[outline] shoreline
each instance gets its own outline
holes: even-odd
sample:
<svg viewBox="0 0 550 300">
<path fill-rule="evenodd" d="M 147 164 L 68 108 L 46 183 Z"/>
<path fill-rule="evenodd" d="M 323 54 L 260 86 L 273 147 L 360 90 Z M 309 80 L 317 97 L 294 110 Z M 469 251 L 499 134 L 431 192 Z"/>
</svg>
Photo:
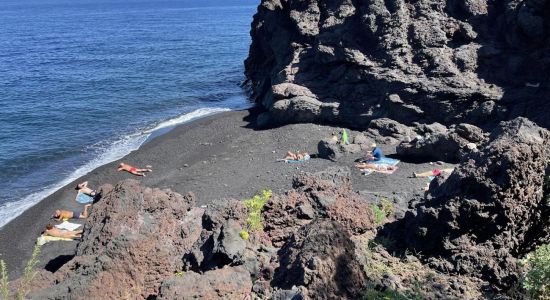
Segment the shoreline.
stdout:
<svg viewBox="0 0 550 300">
<path fill-rule="evenodd" d="M 0 229 L 0 258 L 6 262 L 11 280 L 20 276 L 31 253 L 37 238 L 48 223 L 55 224 L 50 218 L 55 209 L 75 210 L 83 207 L 73 200 L 76 195 L 74 184 L 86 180 L 93 189 L 105 184 L 114 185 L 125 179 L 137 179 L 142 186 L 155 188 L 168 189 L 183 195 L 193 192 L 196 196 L 198 206 L 229 198 L 241 200 L 252 197 L 264 188 L 280 194 L 292 189 L 292 177 L 303 172 L 317 172 L 332 166 L 347 167 L 351 169 L 354 188 L 365 198 L 383 196 L 395 202 L 397 206 L 404 207 L 412 195 L 420 193 L 420 188 L 426 184 L 422 179 L 410 178 L 410 174 L 422 168 L 431 169 L 429 164 L 422 165 L 402 162 L 394 175 L 380 174 L 365 176 L 353 169 L 355 156 L 346 157 L 336 163 L 322 159 L 312 159 L 306 163 L 292 164 L 277 162 L 286 152 L 300 150 L 316 154 L 318 141 L 329 136 L 339 128 L 312 124 L 293 124 L 267 130 L 256 130 L 250 120 L 254 119 L 255 113 L 254 109 L 219 113 L 176 126 L 168 132 L 151 140 L 122 158 L 101 166 L 74 180 L 23 213 Z M 52 242 L 42 246 L 38 267 L 54 272 L 75 255 L 77 241 L 65 242 Z M 116 172 L 116 165 L 122 161 L 138 166 L 153 165 L 153 172 L 144 177 L 136 177 L 124 172 Z M 395 152 L 395 146 L 380 145 L 387 155 Z M 73 221 L 83 224 L 83 220 Z"/>
<path fill-rule="evenodd" d="M 157 123 L 149 129 L 128 134 L 123 138 L 117 140 L 110 146 L 96 156 L 87 161 L 83 161 L 75 170 L 67 174 L 54 183 L 49 184 L 41 190 L 33 192 L 23 197 L 17 201 L 5 203 L 0 206 L 3 211 L 0 216 L 9 216 L 9 214 L 15 212 L 15 217 L 11 217 L 8 221 L 0 220 L 0 229 L 20 215 L 38 203 L 79 178 L 85 176 L 90 172 L 102 166 L 122 158 L 158 137 L 166 134 L 178 126 L 184 125 L 197 120 L 224 112 L 244 110 L 248 108 L 245 104 L 226 107 L 209 107 L 197 108 L 183 114 Z M 124 146 L 115 146 L 120 143 Z"/>
<path fill-rule="evenodd" d="M 63 179 L 58 183 L 54 185 L 55 190 L 49 193 L 40 200 L 30 206 L 26 206 L 23 211 L 0 227 L 0 258 L 7 262 L 10 278 L 16 276 L 20 275 L 20 271 L 24 268 L 25 259 L 14 256 L 20 253 L 19 251 L 10 251 L 12 247 L 17 250 L 23 251 L 24 256 L 30 256 L 29 248 L 32 252 L 33 242 L 36 240 L 29 237 L 29 232 L 36 233 L 37 238 L 48 223 L 38 226 L 32 223 L 33 220 L 45 220 L 53 224 L 53 220 L 43 218 L 49 214 L 40 212 L 50 209 L 52 213 L 58 207 L 65 210 L 73 210 L 80 209 L 82 205 L 78 204 L 74 199 L 77 194 L 73 187 L 78 183 L 84 181 L 88 181 L 96 187 L 106 183 L 116 184 L 116 182 L 110 182 L 98 183 L 98 180 L 94 180 L 95 175 L 99 172 L 103 172 L 109 167 L 114 167 L 119 161 L 136 154 L 146 145 L 157 142 L 162 143 L 161 139 L 172 131 L 182 127 L 182 128 L 198 126 L 198 124 L 193 124 L 212 118 L 222 117 L 222 115 L 229 113 L 246 111 L 246 109 L 238 109 L 232 110 L 228 109 L 227 111 L 222 110 L 193 118 L 180 123 L 162 127 L 141 133 L 144 134 L 150 134 L 140 144 L 138 148 L 131 151 L 120 158 L 102 164 L 75 179 Z M 68 242 L 65 244 L 73 244 L 68 247 L 57 247 L 56 251 L 61 253 L 59 257 L 70 255 L 74 255 L 67 249 L 76 246 L 77 242 Z M 10 242 L 11 238 L 15 236 L 21 236 L 16 231 L 26 231 L 23 236 L 27 237 L 25 242 Z M 187 115 L 186 114 L 176 118 L 160 122 L 159 125 Z M 84 220 L 73 220 L 70 222 L 85 224 Z M 29 229 L 17 229 L 23 227 Z M 41 193 L 42 191 L 30 195 Z M 69 174 L 68 178 L 72 178 Z M 67 181 L 68 183 L 62 184 Z"/>
</svg>

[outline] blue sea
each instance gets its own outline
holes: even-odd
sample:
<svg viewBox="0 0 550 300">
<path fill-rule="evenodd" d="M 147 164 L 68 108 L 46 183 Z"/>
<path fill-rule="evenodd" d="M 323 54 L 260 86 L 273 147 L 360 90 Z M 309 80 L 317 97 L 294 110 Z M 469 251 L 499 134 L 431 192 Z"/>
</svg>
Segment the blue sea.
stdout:
<svg viewBox="0 0 550 300">
<path fill-rule="evenodd" d="M 156 130 L 178 124 L 219 111 L 247 108 L 250 104 L 239 85 L 244 80 L 243 61 L 248 53 L 250 24 L 259 0 L 110 1 L 92 0 L 68 0 L 0 1 L 0 226 L 64 185 L 99 166 L 120 158 L 139 147 Z"/>
</svg>

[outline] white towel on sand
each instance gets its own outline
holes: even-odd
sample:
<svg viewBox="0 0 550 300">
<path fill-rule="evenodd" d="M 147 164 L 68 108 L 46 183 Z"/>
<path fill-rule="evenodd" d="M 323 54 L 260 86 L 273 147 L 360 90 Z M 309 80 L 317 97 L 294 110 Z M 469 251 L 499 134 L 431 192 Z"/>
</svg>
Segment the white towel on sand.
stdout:
<svg viewBox="0 0 550 300">
<path fill-rule="evenodd" d="M 57 228 L 63 230 L 68 230 L 73 231 L 83 225 L 79 224 L 73 223 L 66 221 L 65 221 L 62 223 L 54 226 Z"/>
</svg>

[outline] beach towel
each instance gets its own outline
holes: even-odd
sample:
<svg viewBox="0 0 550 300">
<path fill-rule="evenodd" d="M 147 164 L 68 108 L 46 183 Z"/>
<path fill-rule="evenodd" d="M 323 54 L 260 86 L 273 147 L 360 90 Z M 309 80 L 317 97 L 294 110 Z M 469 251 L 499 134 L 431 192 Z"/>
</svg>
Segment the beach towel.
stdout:
<svg viewBox="0 0 550 300">
<path fill-rule="evenodd" d="M 61 223 L 62 224 L 55 225 L 55 227 L 62 230 L 66 230 L 73 231 L 83 225 L 79 224 L 73 223 L 65 221 Z"/>
<path fill-rule="evenodd" d="M 73 239 L 67 238 L 56 237 L 50 236 L 41 235 L 41 236 L 37 238 L 37 245 L 41 246 L 49 242 L 54 241 L 73 241 Z"/>
<path fill-rule="evenodd" d="M 91 203 L 93 201 L 93 197 L 90 196 L 83 193 L 79 192 L 76 198 L 76 201 L 79 203 L 84 204 Z"/>
<path fill-rule="evenodd" d="M 373 173 L 374 172 L 385 174 L 392 174 L 399 168 L 397 167 L 396 167 L 392 170 L 385 169 L 391 165 L 380 165 L 381 168 L 376 170 L 370 169 L 361 169 L 360 171 L 365 175 L 369 175 Z"/>
<path fill-rule="evenodd" d="M 399 160 L 386 157 L 382 157 L 380 160 L 372 161 L 367 161 L 370 163 L 375 164 L 386 165 L 395 166 L 400 162 Z"/>
<path fill-rule="evenodd" d="M 281 159 L 276 160 L 278 161 L 283 161 L 287 163 L 298 163 L 305 162 L 311 159 L 312 158 L 308 155 L 309 156 L 305 156 L 303 159 L 299 160 L 295 160 Z"/>
<path fill-rule="evenodd" d="M 344 129 L 343 128 L 342 135 L 341 144 L 344 145 L 348 145 L 349 143 L 349 137 L 347 131 Z"/>
<path fill-rule="evenodd" d="M 361 173 L 366 176 L 371 174 L 375 171 L 371 169 L 363 169 L 359 171 L 363 172 Z"/>
</svg>

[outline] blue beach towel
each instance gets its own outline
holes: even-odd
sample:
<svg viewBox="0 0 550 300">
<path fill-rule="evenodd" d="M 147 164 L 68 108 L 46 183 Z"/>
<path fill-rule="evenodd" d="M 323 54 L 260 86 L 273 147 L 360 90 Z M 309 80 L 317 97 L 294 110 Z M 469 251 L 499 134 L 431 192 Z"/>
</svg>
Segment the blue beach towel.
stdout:
<svg viewBox="0 0 550 300">
<path fill-rule="evenodd" d="M 304 159 L 298 160 L 292 160 L 282 159 L 278 159 L 278 161 L 283 161 L 287 163 L 298 163 L 305 162 L 309 160 L 310 160 L 311 157 L 308 155 L 303 158 Z"/>
<path fill-rule="evenodd" d="M 84 204 L 91 203 L 93 201 L 93 197 L 90 196 L 83 193 L 78 193 L 78 197 L 77 195 L 76 200 L 79 203 Z"/>
<path fill-rule="evenodd" d="M 369 163 L 376 164 L 386 164 L 391 166 L 395 166 L 400 162 L 399 160 L 386 157 L 382 157 L 381 159 L 374 161 L 369 161 Z"/>
</svg>

